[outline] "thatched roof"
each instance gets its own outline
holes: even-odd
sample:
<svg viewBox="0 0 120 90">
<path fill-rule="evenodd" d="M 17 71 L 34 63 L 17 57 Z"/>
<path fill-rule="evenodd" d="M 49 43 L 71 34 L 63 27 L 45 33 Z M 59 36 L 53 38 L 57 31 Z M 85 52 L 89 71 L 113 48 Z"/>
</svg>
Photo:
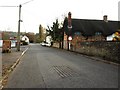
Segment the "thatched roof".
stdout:
<svg viewBox="0 0 120 90">
<path fill-rule="evenodd" d="M 83 19 L 72 19 L 72 28 L 70 32 L 69 33 L 71 35 L 72 35 L 76 32 L 80 32 L 85 36 L 91 36 L 95 35 L 96 32 L 101 32 L 103 36 L 107 36 L 111 35 L 115 32 L 120 28 L 120 22 L 116 21 L 110 21 L 106 22 L 102 20 L 97 20 Z M 67 34 L 68 34 L 68 29 L 67 25 L 68 27 L 68 22 L 66 18 L 64 21 L 63 29 L 66 33 Z"/>
</svg>

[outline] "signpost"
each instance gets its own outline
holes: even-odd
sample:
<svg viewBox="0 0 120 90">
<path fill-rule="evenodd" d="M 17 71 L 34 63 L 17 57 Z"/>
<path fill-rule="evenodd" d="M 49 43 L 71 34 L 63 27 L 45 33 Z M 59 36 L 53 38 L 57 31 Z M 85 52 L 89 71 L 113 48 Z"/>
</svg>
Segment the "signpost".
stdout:
<svg viewBox="0 0 120 90">
<path fill-rule="evenodd" d="M 68 39 L 70 42 L 72 40 L 72 36 L 69 36 Z"/>
<path fill-rule="evenodd" d="M 69 12 L 68 15 L 68 33 L 67 37 L 68 35 L 67 40 L 67 46 L 68 46 L 67 50 L 69 51 L 71 45 L 69 44 L 71 44 L 70 41 L 72 40 L 72 36 L 70 36 L 72 27 L 71 14 L 71 12 Z"/>
</svg>

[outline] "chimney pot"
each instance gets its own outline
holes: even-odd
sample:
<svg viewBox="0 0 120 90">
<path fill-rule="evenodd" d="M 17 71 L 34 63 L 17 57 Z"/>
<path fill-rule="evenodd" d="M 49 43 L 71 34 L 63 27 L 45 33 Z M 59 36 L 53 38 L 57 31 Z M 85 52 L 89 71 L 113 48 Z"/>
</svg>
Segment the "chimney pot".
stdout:
<svg viewBox="0 0 120 90">
<path fill-rule="evenodd" d="M 68 26 L 71 27 L 72 25 L 71 16 L 71 12 L 69 12 L 68 15 Z"/>
<path fill-rule="evenodd" d="M 68 18 L 72 19 L 71 18 L 71 12 L 68 13 Z"/>
<path fill-rule="evenodd" d="M 108 17 L 109 16 L 105 15 L 104 14 L 103 19 L 105 22 L 108 22 Z"/>
</svg>

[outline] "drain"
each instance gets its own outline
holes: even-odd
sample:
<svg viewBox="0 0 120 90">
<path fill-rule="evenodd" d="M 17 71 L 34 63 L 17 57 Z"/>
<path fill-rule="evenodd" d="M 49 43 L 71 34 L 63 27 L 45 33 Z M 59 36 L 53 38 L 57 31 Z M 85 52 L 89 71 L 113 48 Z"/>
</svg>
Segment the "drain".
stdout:
<svg viewBox="0 0 120 90">
<path fill-rule="evenodd" d="M 78 73 L 69 67 L 67 66 L 53 66 L 54 70 L 58 73 L 59 76 L 63 78 L 68 77 L 76 77 L 80 76 L 79 73 Z"/>
</svg>

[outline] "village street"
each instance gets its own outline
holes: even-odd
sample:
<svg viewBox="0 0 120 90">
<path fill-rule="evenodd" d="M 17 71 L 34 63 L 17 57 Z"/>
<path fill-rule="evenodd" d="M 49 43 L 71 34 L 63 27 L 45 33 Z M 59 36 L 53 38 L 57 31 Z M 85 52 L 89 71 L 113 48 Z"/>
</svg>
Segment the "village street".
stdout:
<svg viewBox="0 0 120 90">
<path fill-rule="evenodd" d="M 71 52 L 64 50 L 53 48 L 48 47 L 44 47 L 38 44 L 31 44 L 30 47 L 25 54 L 21 59 L 20 63 L 17 66 L 14 71 L 10 74 L 7 85 L 6 84 L 5 88 L 117 88 L 118 86 L 118 66 L 110 64 L 105 63 L 100 61 L 96 61 L 89 58 L 85 57 L 82 55 Z"/>
</svg>

